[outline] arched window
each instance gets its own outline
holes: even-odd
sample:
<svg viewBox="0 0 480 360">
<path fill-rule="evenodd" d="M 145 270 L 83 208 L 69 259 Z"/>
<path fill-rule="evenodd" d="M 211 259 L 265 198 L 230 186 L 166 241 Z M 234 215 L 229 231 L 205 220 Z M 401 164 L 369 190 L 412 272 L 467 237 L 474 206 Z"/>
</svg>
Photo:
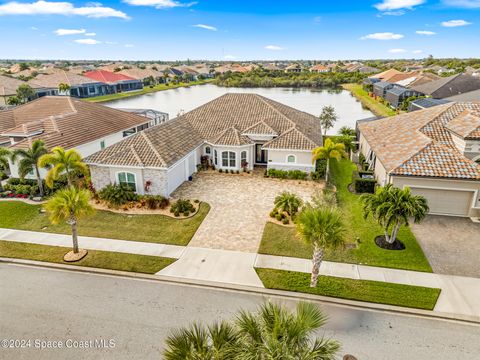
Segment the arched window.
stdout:
<svg viewBox="0 0 480 360">
<path fill-rule="evenodd" d="M 218 157 L 217 150 L 214 150 L 214 164 L 217 165 L 218 165 Z"/>
<path fill-rule="evenodd" d="M 117 173 L 117 176 L 119 184 L 123 184 L 128 186 L 129 187 L 134 191 L 136 191 L 137 190 L 136 185 L 136 177 L 134 173 L 126 172 L 121 172 Z"/>
<path fill-rule="evenodd" d="M 287 163 L 295 163 L 296 161 L 296 156 L 294 155 L 288 155 L 287 158 Z"/>
<path fill-rule="evenodd" d="M 210 155 L 211 153 L 211 149 L 208 145 L 205 149 L 205 154 L 206 154 Z"/>
</svg>

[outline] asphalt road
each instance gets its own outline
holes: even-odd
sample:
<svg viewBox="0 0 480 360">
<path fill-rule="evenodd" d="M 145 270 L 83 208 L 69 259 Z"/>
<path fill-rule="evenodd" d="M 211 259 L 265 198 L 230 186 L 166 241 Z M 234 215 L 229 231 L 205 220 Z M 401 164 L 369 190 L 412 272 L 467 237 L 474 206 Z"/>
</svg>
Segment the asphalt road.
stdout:
<svg viewBox="0 0 480 360">
<path fill-rule="evenodd" d="M 23 344 L 11 342 L 7 345 L 27 347 L 14 349 L 0 348 L 0 359 L 161 359 L 161 351 L 164 339 L 171 330 L 195 321 L 210 322 L 220 319 L 229 319 L 240 309 L 253 309 L 264 300 L 259 295 L 144 280 L 23 266 L 0 263 L 0 339 L 23 340 Z M 374 359 L 402 360 L 427 359 L 480 359 L 480 327 L 454 322 L 421 318 L 326 304 L 322 306 L 330 317 L 330 321 L 325 330 L 325 335 L 340 340 L 342 344 L 342 354 L 351 353 L 357 356 L 359 360 Z M 102 345 L 98 340 L 103 340 L 104 348 L 81 348 L 80 346 Z M 294 301 L 277 298 L 273 300 L 294 305 Z M 60 349 L 40 349 L 41 346 L 64 346 Z"/>
</svg>

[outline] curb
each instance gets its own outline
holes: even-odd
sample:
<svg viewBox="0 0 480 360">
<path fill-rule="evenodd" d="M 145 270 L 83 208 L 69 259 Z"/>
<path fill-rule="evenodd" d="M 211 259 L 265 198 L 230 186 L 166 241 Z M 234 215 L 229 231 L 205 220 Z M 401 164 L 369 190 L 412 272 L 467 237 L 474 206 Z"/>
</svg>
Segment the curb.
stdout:
<svg viewBox="0 0 480 360">
<path fill-rule="evenodd" d="M 337 306 L 367 310 L 409 316 L 413 316 L 439 320 L 459 322 L 480 325 L 480 318 L 475 316 L 445 313 L 381 304 L 370 303 L 358 301 L 285 291 L 224 283 L 175 277 L 137 273 L 113 270 L 60 264 L 29 260 L 0 257 L 0 263 L 4 263 L 30 267 L 40 267 L 50 269 L 76 272 L 106 276 L 122 277 L 127 278 L 146 281 L 154 281 L 178 285 L 189 286 L 244 293 L 260 295 L 268 295 L 273 297 L 297 300 L 307 300 Z"/>
</svg>

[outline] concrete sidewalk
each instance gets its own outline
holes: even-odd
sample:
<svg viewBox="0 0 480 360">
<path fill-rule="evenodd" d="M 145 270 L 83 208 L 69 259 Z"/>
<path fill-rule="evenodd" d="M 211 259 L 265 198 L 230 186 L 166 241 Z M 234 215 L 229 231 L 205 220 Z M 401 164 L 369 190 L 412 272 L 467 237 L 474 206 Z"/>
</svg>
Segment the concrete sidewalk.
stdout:
<svg viewBox="0 0 480 360">
<path fill-rule="evenodd" d="M 312 261 L 305 259 L 275 256 L 233 251 L 169 245 L 79 236 L 80 247 L 93 250 L 99 250 L 175 258 L 179 260 L 160 271 L 158 275 L 184 278 L 259 287 L 264 287 L 253 268 L 257 267 L 310 273 Z M 324 261 L 319 272 L 323 275 L 363 280 L 370 280 L 402 284 L 440 288 L 442 291 L 434 310 L 438 312 L 480 317 L 480 279 L 377 267 Z M 0 240 L 58 246 L 71 247 L 71 236 L 65 235 L 6 229 L 0 229 Z"/>
</svg>

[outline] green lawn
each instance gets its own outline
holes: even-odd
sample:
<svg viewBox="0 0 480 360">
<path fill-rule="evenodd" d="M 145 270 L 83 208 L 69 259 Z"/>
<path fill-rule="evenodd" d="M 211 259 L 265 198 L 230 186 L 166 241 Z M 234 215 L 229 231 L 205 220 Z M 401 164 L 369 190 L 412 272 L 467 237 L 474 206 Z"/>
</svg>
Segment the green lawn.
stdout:
<svg viewBox="0 0 480 360">
<path fill-rule="evenodd" d="M 62 261 L 64 254 L 71 250 L 71 248 L 14 242 L 0 240 L 0 257 L 11 258 L 26 259 L 47 262 L 89 267 L 126 271 L 150 274 L 154 274 L 175 261 L 175 259 L 159 257 L 121 253 L 103 251 L 89 250 L 87 256 L 78 262 L 71 263 Z"/>
<path fill-rule="evenodd" d="M 187 245 L 193 236 L 210 209 L 209 204 L 201 203 L 199 212 L 191 218 L 183 219 L 177 219 L 161 215 L 132 215 L 115 213 L 107 211 L 97 211 L 94 215 L 79 222 L 79 234 L 85 236 L 98 237 L 178 245 Z M 0 202 L 0 228 L 9 228 L 50 233 L 70 234 L 70 226 L 66 224 L 51 225 L 46 214 L 40 213 L 41 205 L 31 205 L 18 201 Z"/>
<path fill-rule="evenodd" d="M 415 286 L 374 281 L 349 279 L 325 276 L 320 276 L 317 287 L 313 288 L 310 287 L 310 274 L 288 271 L 268 269 L 261 269 L 257 268 L 256 271 L 266 288 L 291 291 L 325 296 L 376 303 L 414 308 L 429 310 L 433 310 L 441 290 L 437 289 Z"/>
<path fill-rule="evenodd" d="M 345 89 L 350 91 L 360 102 L 377 116 L 385 117 L 392 116 L 396 115 L 396 112 L 388 106 L 381 103 L 377 100 L 369 96 L 367 92 L 363 88 L 361 84 L 345 84 L 341 86 Z"/>
<path fill-rule="evenodd" d="M 355 168 L 354 164 L 348 160 L 336 161 L 332 159 L 331 164 L 332 178 L 337 188 L 337 194 L 340 208 L 343 214 L 344 221 L 347 226 L 346 237 L 347 243 L 354 244 L 358 237 L 359 243 L 357 248 L 350 248 L 327 252 L 325 256 L 325 260 L 385 267 L 431 272 L 433 272 L 422 250 L 410 229 L 406 227 L 401 228 L 398 237 L 405 245 L 406 249 L 401 251 L 385 250 L 378 247 L 374 242 L 375 236 L 383 234 L 383 229 L 371 218 L 364 220 L 362 206 L 358 195 L 350 193 L 347 188 L 352 179 L 352 173 Z M 265 227 L 259 253 L 283 256 L 310 258 L 313 250 L 297 236 L 295 229 L 285 227 L 268 222 Z"/>
<path fill-rule="evenodd" d="M 182 87 L 186 87 L 205 84 L 213 81 L 213 79 L 208 79 L 206 80 L 202 80 L 194 81 L 187 83 L 181 82 L 177 84 L 169 84 L 168 86 L 164 84 L 155 85 L 154 87 L 145 86 L 142 90 L 136 91 L 119 93 L 107 95 L 88 98 L 82 99 L 83 101 L 90 102 L 106 102 L 125 98 L 135 96 L 161 91 Z"/>
</svg>

